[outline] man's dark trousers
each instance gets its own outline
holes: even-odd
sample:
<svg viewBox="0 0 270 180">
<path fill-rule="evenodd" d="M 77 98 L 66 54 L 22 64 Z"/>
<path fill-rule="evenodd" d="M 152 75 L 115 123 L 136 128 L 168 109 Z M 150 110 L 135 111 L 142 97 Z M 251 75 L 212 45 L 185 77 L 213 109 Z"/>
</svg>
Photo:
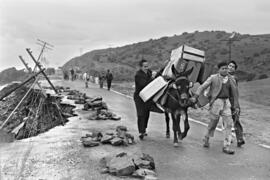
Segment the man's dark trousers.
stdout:
<svg viewBox="0 0 270 180">
<path fill-rule="evenodd" d="M 135 103 L 137 112 L 137 119 L 138 117 L 137 121 L 138 129 L 139 133 L 146 133 L 146 130 L 147 126 L 150 113 L 149 106 L 148 108 L 148 103 L 144 103 L 140 97 L 135 95 L 134 98 Z"/>
<path fill-rule="evenodd" d="M 112 80 L 107 80 L 107 87 L 109 91 L 111 87 L 111 84 Z"/>
</svg>

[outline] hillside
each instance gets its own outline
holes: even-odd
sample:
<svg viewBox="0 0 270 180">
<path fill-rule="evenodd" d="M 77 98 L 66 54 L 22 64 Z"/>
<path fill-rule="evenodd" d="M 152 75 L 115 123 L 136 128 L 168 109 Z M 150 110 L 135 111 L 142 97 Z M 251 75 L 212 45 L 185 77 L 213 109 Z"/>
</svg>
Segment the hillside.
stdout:
<svg viewBox="0 0 270 180">
<path fill-rule="evenodd" d="M 111 69 L 118 80 L 132 80 L 138 61 L 142 58 L 146 58 L 151 64 L 153 69 L 158 69 L 165 60 L 169 59 L 171 50 L 176 48 L 184 44 L 206 51 L 206 62 L 213 65 L 220 61 L 227 60 L 229 59 L 229 49 L 226 41 L 230 36 L 231 34 L 224 31 L 209 31 L 199 32 L 197 31 L 193 33 L 189 33 L 185 32 L 181 35 L 175 35 L 171 37 L 164 37 L 155 40 L 151 39 L 147 41 L 132 44 L 121 47 L 96 50 L 86 53 L 81 56 L 73 58 L 63 65 L 63 70 L 68 70 L 73 67 L 76 67 L 82 71 L 90 71 L 93 75 L 97 72 L 106 71 L 106 69 Z M 238 76 L 239 74 L 241 80 L 249 80 L 265 78 L 270 76 L 270 34 L 264 35 L 259 35 L 237 34 L 236 39 L 239 41 L 235 41 L 232 45 L 232 54 L 231 52 L 232 59 L 236 61 L 239 65 Z"/>
<path fill-rule="evenodd" d="M 12 82 L 13 81 L 20 81 L 25 80 L 28 75 L 24 70 L 18 70 L 14 67 L 10 68 L 4 70 L 0 72 L 0 85 L 1 85 Z"/>
<path fill-rule="evenodd" d="M 243 82 L 239 84 L 240 98 L 243 100 L 257 104 L 258 104 L 270 107 L 270 78 L 266 78 L 268 79 L 257 80 L 250 82 Z"/>
</svg>

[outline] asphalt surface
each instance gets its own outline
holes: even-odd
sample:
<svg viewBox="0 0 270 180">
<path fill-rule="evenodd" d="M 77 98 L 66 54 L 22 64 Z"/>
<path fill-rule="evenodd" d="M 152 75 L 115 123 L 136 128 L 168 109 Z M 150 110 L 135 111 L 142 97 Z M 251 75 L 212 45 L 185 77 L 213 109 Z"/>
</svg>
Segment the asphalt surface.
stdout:
<svg viewBox="0 0 270 180">
<path fill-rule="evenodd" d="M 150 154 L 154 158 L 159 179 L 164 180 L 191 179 L 219 180 L 260 179 L 270 179 L 270 150 L 249 142 L 242 148 L 238 148 L 234 145 L 236 151 L 235 155 L 229 155 L 222 153 L 222 133 L 216 132 L 215 137 L 211 140 L 210 148 L 206 149 L 202 147 L 202 138 L 205 131 L 206 127 L 196 123 L 190 122 L 190 130 L 186 138 L 180 143 L 178 148 L 173 147 L 173 140 L 165 138 L 165 122 L 164 115 L 153 113 L 150 116 L 148 127 L 148 136 L 141 142 L 138 137 L 134 100 L 104 89 L 100 89 L 97 85 L 91 84 L 89 88 L 85 90 L 83 82 L 77 82 L 57 82 L 57 84 L 68 86 L 86 93 L 89 97 L 101 95 L 111 111 L 122 117 L 121 121 L 97 121 L 87 120 L 88 113 L 79 110 L 80 117 L 74 117 L 64 126 L 58 126 L 43 134 L 27 139 L 22 140 L 7 144 L 0 144 L 0 180 L 13 179 L 41 179 L 39 180 L 52 179 L 91 179 L 95 180 L 102 179 L 124 179 L 104 174 L 100 174 L 99 171 L 98 163 L 101 158 L 107 155 L 123 152 L 133 153 L 136 152 L 142 152 Z M 98 130 L 103 131 L 111 129 L 112 130 L 119 125 L 127 126 L 130 133 L 135 135 L 137 144 L 126 147 L 113 147 L 109 145 L 101 145 L 97 147 L 89 148 L 84 148 L 80 142 L 80 137 L 93 130 Z"/>
</svg>

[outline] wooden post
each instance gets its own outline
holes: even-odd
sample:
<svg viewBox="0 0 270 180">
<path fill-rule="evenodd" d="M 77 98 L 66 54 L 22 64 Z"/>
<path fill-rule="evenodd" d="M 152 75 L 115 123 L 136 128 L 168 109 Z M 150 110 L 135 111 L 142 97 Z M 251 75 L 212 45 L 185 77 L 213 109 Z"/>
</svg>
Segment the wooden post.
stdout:
<svg viewBox="0 0 270 180">
<path fill-rule="evenodd" d="M 41 70 L 43 68 L 41 66 L 36 60 L 33 56 L 29 48 L 26 48 L 26 50 L 32 59 L 35 63 L 37 67 Z M 46 79 L 53 89 L 57 95 L 57 93 L 58 93 L 56 89 L 53 84 L 52 84 L 50 80 L 47 76 L 45 72 L 42 71 L 42 73 Z"/>
</svg>

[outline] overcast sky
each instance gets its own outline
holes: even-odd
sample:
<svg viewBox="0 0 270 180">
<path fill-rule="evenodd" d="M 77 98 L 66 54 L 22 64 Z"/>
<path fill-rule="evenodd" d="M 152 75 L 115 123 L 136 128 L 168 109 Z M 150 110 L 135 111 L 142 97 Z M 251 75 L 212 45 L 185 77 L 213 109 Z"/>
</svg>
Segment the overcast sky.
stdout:
<svg viewBox="0 0 270 180">
<path fill-rule="evenodd" d="M 25 48 L 31 48 L 37 58 L 41 47 L 35 43 L 40 39 L 54 45 L 53 50 L 47 51 L 45 54 L 50 66 L 61 66 L 66 62 L 72 58 L 88 51 L 96 49 L 120 46 L 163 36 L 172 36 L 175 34 L 179 35 L 185 32 L 189 32 L 211 30 L 224 30 L 228 32 L 236 31 L 242 34 L 270 34 L 270 0 L 0 0 L 0 71 L 6 68 L 14 66 L 18 68 L 24 68 L 17 55 L 22 55 L 27 62 L 32 66 L 31 60 L 28 54 L 26 53 Z"/>
</svg>

